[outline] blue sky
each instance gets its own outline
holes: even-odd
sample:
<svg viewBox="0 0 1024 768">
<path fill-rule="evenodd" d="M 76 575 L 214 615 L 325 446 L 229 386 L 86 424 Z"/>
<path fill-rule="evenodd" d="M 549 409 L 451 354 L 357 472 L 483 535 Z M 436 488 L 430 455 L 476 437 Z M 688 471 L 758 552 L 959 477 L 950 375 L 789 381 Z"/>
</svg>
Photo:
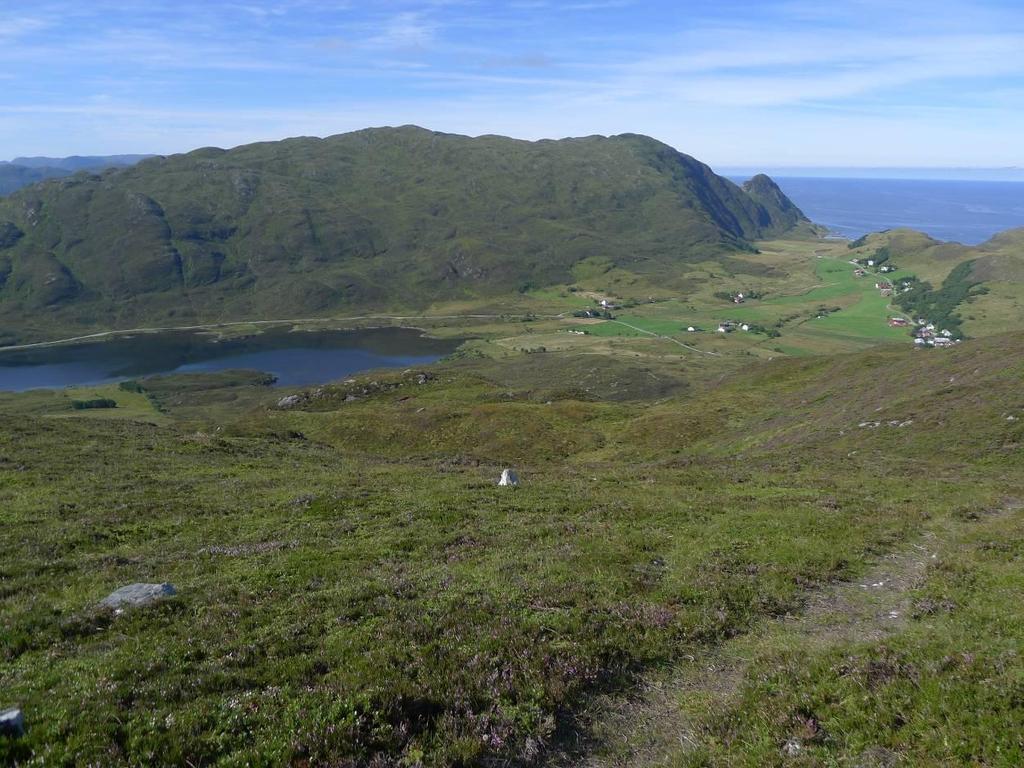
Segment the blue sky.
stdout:
<svg viewBox="0 0 1024 768">
<path fill-rule="evenodd" d="M 169 153 L 209 145 L 225 146 L 297 135 L 325 135 L 375 125 L 418 124 L 438 130 L 472 134 L 498 133 L 527 139 L 628 132 L 647 133 L 716 166 L 1024 166 L 1024 4 L 1019 0 L 717 0 L 566 0 L 377 0 L 231 0 L 35 0 L 0 0 L 0 157 L 133 152 Z"/>
</svg>

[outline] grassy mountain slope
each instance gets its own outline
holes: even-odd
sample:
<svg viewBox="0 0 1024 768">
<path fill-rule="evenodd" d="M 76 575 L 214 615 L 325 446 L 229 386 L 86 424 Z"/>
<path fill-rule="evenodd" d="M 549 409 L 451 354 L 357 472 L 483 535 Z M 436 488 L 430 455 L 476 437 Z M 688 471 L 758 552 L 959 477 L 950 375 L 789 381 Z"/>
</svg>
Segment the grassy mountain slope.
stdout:
<svg viewBox="0 0 1024 768">
<path fill-rule="evenodd" d="M 762 179 L 747 193 L 695 160 L 649 138 L 631 135 L 531 142 L 489 136 L 474 139 L 407 128 L 366 130 L 323 139 L 305 138 L 146 160 L 129 169 L 33 186 L 0 203 L 0 225 L 21 234 L 0 252 L 0 317 L 6 325 L 39 335 L 43 326 L 113 327 L 171 320 L 313 315 L 357 307 L 423 307 L 436 300 L 498 295 L 569 280 L 573 265 L 590 258 L 673 281 L 674 265 L 751 249 L 750 240 L 780 234 L 806 222 L 770 180 Z"/>
<path fill-rule="evenodd" d="M 928 531 L 938 538 L 1024 493 L 1018 466 L 1024 413 L 1020 387 L 1024 347 L 1020 334 L 978 340 L 932 354 L 897 347 L 832 358 L 777 360 L 695 382 L 689 391 L 653 402 L 588 401 L 565 389 L 564 366 L 534 370 L 529 382 L 463 361 L 437 366 L 424 384 L 412 373 L 366 374 L 281 409 L 280 393 L 237 374 L 142 381 L 143 393 L 108 387 L 0 396 L 0 501 L 7 517 L 0 543 L 0 687 L 26 710 L 27 737 L 0 740 L 0 761 L 34 764 L 252 764 L 426 765 L 533 764 L 564 734 L 569 715 L 595 690 L 627 685 L 644 668 L 704 655 L 778 617 L 800 614 L 823 586 L 862 576 L 873 562 Z M 1024 641 L 1018 581 L 976 582 L 977 590 L 1007 589 L 996 624 L 973 615 L 970 589 L 981 565 L 943 558 L 928 563 L 929 600 L 949 607 L 907 618 L 907 631 L 894 639 L 902 663 L 863 687 L 835 666 L 890 658 L 886 646 L 850 639 L 812 667 L 776 666 L 778 696 L 752 696 L 713 723 L 708 749 L 729 754 L 722 764 L 759 765 L 781 763 L 780 747 L 805 720 L 816 722 L 802 764 L 861 764 L 864 751 L 877 744 L 918 764 L 1015 764 L 1020 762 L 1019 653 L 1003 653 Z M 180 590 L 176 599 L 116 618 L 95 609 L 97 600 L 124 583 L 167 580 Z M 1019 559 L 1023 519 L 1008 518 L 998 540 L 981 537 L 977 557 Z M 75 412 L 72 398 L 115 398 L 118 409 Z M 500 468 L 513 463 L 524 479 L 517 490 L 494 487 Z M 943 661 L 958 648 L 978 655 L 976 664 Z M 616 376 L 649 380 L 649 370 L 621 367 Z M 827 695 L 832 676 L 843 686 L 843 697 Z M 794 658 L 814 649 L 790 643 Z M 755 668 L 754 691 L 767 678 Z M 948 738 L 921 738 L 937 728 Z M 971 718 L 955 715 L 969 701 Z"/>
</svg>

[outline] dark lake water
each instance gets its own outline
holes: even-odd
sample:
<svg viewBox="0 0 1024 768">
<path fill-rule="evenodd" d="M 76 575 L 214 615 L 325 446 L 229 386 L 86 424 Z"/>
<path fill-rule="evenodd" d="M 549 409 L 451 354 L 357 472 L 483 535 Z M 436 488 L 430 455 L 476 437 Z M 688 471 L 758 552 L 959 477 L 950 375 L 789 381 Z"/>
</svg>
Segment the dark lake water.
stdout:
<svg viewBox="0 0 1024 768">
<path fill-rule="evenodd" d="M 972 245 L 981 243 L 1001 231 L 1024 226 L 1024 182 L 1002 181 L 963 181 L 884 179 L 778 177 L 775 181 L 812 221 L 828 227 L 833 233 L 854 239 L 866 233 L 901 227 L 907 227 L 924 232 L 937 239 Z"/>
<path fill-rule="evenodd" d="M 176 332 L 119 337 L 105 342 L 49 347 L 20 351 L 0 352 L 0 390 L 13 391 L 106 383 L 156 374 L 250 369 L 275 374 L 278 386 L 300 386 L 318 384 L 342 378 L 358 371 L 387 367 L 407 367 L 430 363 L 451 352 L 459 345 L 460 341 L 429 339 L 416 330 L 389 328 L 351 331 L 292 332 L 276 329 L 243 338 L 219 340 L 208 334 Z"/>
</svg>

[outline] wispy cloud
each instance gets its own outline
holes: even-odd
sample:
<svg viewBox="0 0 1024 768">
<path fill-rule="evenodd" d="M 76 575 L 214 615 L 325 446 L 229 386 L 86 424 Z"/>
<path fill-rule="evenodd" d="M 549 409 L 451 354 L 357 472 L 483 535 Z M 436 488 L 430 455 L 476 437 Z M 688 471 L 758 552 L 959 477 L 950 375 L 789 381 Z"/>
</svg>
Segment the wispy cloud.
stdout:
<svg viewBox="0 0 1024 768">
<path fill-rule="evenodd" d="M 28 16 L 11 16 L 0 19 L 0 40 L 9 42 L 21 37 L 46 29 L 52 23 L 47 19 L 42 17 Z"/>
<path fill-rule="evenodd" d="M 683 53 L 648 57 L 626 67 L 607 83 L 612 90 L 637 96 L 663 94 L 690 102 L 738 105 L 793 105 L 823 103 L 881 93 L 891 89 L 933 81 L 1024 75 L 1024 34 L 954 35 L 893 37 L 879 41 L 853 40 L 841 48 L 806 34 L 761 35 L 761 46 L 754 46 L 752 36 L 732 31 L 717 34 L 723 44 Z"/>
<path fill-rule="evenodd" d="M 827 162 L 873 158 L 896 147 L 922 158 L 965 150 L 953 144 L 974 132 L 991 138 L 990 146 L 964 140 L 975 155 L 1003 153 L 1005 164 L 1024 164 L 1016 129 L 1024 120 L 1019 93 L 1024 77 L 1024 9 L 1009 0 L 841 0 L 826 6 L 815 0 L 696 0 L 687 4 L 666 0 L 516 0 L 492 3 L 479 0 L 233 0 L 216 4 L 199 0 L 40 0 L 33 9 L 0 20 L 0 70 L 5 74 L 0 143 L 19 153 L 169 148 L 299 133 L 320 134 L 375 123 L 415 122 L 448 130 L 510 133 L 526 137 L 620 131 L 649 132 L 709 159 L 756 152 L 775 163 L 798 148 Z"/>
<path fill-rule="evenodd" d="M 427 17 L 424 13 L 416 12 L 403 12 L 386 19 L 382 29 L 376 34 L 370 37 L 366 42 L 371 47 L 387 49 L 424 49 L 430 46 L 435 40 L 438 24 Z"/>
</svg>

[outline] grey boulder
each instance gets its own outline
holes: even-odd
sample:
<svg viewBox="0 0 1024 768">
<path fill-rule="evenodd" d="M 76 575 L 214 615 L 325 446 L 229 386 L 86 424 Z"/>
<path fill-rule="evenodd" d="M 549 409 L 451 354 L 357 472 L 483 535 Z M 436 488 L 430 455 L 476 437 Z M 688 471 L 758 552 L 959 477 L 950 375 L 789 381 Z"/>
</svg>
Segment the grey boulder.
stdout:
<svg viewBox="0 0 1024 768">
<path fill-rule="evenodd" d="M 140 607 L 177 594 L 174 586 L 169 583 L 135 583 L 117 589 L 100 602 L 100 606 L 110 608 L 119 613 L 130 607 Z"/>
</svg>

